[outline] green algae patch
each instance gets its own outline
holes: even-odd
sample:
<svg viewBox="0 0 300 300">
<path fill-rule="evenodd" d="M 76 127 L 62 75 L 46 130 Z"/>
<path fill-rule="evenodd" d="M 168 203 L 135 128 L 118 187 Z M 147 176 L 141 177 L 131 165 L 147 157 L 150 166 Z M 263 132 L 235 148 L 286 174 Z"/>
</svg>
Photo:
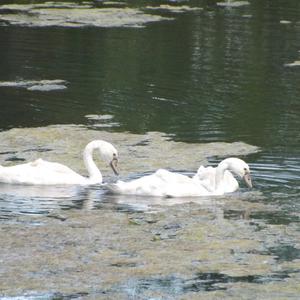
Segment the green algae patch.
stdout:
<svg viewBox="0 0 300 300">
<path fill-rule="evenodd" d="M 300 60 L 298 60 L 294 61 L 295 62 L 285 64 L 286 67 L 300 67 Z"/>
<path fill-rule="evenodd" d="M 199 143 L 188 143 L 172 141 L 167 135 L 157 132 L 150 132 L 143 135 L 94 130 L 89 129 L 81 125 L 55 125 L 53 126 L 34 128 L 16 128 L 6 131 L 0 133 L 0 164 L 5 166 L 15 164 L 17 159 L 27 161 L 42 158 L 46 160 L 60 162 L 70 167 L 81 174 L 87 174 L 82 159 L 82 152 L 87 143 L 96 139 L 103 139 L 113 144 L 117 149 L 119 153 L 119 166 L 121 177 L 125 177 L 133 173 L 138 174 L 156 170 L 160 168 L 167 168 L 180 170 L 185 169 L 195 173 L 201 164 L 206 164 L 208 155 L 224 157 L 229 156 L 242 156 L 259 151 L 257 147 L 240 142 L 229 143 L 223 142 L 209 143 L 205 144 Z M 111 177 L 111 171 L 109 167 L 104 165 L 102 161 L 95 155 L 95 159 L 104 175 Z"/>
<path fill-rule="evenodd" d="M 0 6 L 0 20 L 4 24 L 33 27 L 47 27 L 51 26 L 60 27 L 107 27 L 143 27 L 148 23 L 161 21 L 172 20 L 172 18 L 163 17 L 159 15 L 145 13 L 140 9 L 125 7 L 120 8 L 116 7 L 108 7 L 98 8 L 91 5 L 79 5 L 75 3 L 63 3 L 48 2 L 41 4 L 13 4 Z M 6 12 L 1 14 L 1 11 Z"/>
<path fill-rule="evenodd" d="M 237 8 L 239 7 L 246 6 L 250 5 L 250 2 L 246 1 L 242 1 L 228 0 L 230 1 L 221 2 L 217 2 L 217 5 L 221 7 L 233 8 L 237 7 Z"/>
<path fill-rule="evenodd" d="M 231 226 L 237 225 L 235 231 L 225 226 L 230 221 L 221 219 L 213 207 L 200 208 L 197 204 L 191 203 L 180 206 L 173 206 L 164 211 L 154 215 L 146 213 L 127 213 L 105 210 L 94 210 L 66 211 L 64 221 L 54 218 L 45 218 L 41 216 L 21 217 L 14 222 L 0 223 L 0 237 L 3 242 L 0 250 L 1 258 L 0 287 L 1 295 L 9 296 L 58 294 L 63 295 L 87 295 L 99 299 L 105 295 L 107 299 L 111 298 L 126 299 L 131 298 L 133 289 L 141 297 L 153 297 L 157 295 L 166 299 L 190 299 L 196 292 L 198 299 L 211 299 L 220 295 L 224 299 L 238 299 L 242 290 L 245 299 L 252 299 L 254 290 L 257 298 L 264 294 L 266 299 L 279 299 L 292 297 L 298 295 L 300 278 L 299 273 L 299 260 L 285 262 L 276 260 L 273 255 L 267 254 L 268 245 L 274 242 L 268 240 L 268 231 L 279 244 L 286 228 L 276 227 L 277 236 L 273 236 L 273 226 L 267 224 L 263 232 L 257 232 L 254 226 L 247 220 L 231 221 Z M 296 229 L 289 232 L 289 239 L 291 243 L 300 237 Z M 140 220 L 140 226 L 128 225 L 128 219 Z M 33 226 L 30 221 L 39 221 L 39 226 Z M 159 240 L 153 242 L 153 235 L 160 236 Z"/>
<path fill-rule="evenodd" d="M 66 89 L 67 88 L 66 83 L 67 85 L 67 82 L 63 80 L 55 79 L 57 80 L 30 80 L 10 81 L 0 81 L 0 88 L 3 87 L 20 88 L 24 88 L 30 91 L 49 91 Z"/>
<path fill-rule="evenodd" d="M 159 10 L 166 11 L 174 13 L 194 12 L 198 12 L 203 10 L 202 8 L 198 7 L 193 7 L 186 5 L 174 5 L 162 4 L 158 6 L 146 6 L 146 9 L 153 10 Z"/>
</svg>

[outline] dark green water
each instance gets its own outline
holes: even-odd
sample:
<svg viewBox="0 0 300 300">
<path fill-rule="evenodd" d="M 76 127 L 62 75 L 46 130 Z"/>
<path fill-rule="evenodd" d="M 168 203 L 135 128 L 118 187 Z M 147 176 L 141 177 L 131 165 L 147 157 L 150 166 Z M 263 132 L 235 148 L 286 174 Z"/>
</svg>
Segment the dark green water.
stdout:
<svg viewBox="0 0 300 300">
<path fill-rule="evenodd" d="M 176 19 L 149 24 L 144 28 L 37 28 L 10 26 L 0 27 L 1 49 L 1 62 L 0 81 L 56 79 L 66 80 L 68 84 L 66 90 L 47 92 L 37 92 L 1 87 L 1 129 L 28 126 L 41 126 L 64 123 L 85 123 L 85 114 L 112 114 L 120 124 L 119 130 L 142 132 L 153 130 L 175 134 L 176 139 L 192 141 L 235 141 L 240 140 L 265 148 L 280 149 L 283 156 L 298 152 L 299 109 L 300 83 L 299 68 L 283 66 L 300 58 L 299 21 L 300 4 L 296 1 L 252 1 L 249 6 L 228 9 L 216 6 L 213 1 L 201 1 L 199 6 L 204 8 L 202 12 L 178 14 L 166 13 Z M 290 20 L 292 24 L 280 24 L 280 20 Z"/>
</svg>

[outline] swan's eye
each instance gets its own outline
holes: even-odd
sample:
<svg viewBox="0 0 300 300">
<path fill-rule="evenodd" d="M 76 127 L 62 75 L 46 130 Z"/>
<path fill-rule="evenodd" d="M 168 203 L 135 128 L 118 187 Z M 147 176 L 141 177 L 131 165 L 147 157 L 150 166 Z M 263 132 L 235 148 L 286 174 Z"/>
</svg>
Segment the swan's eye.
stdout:
<svg viewBox="0 0 300 300">
<path fill-rule="evenodd" d="M 246 174 L 250 174 L 250 170 L 248 168 L 244 168 L 245 175 Z"/>
</svg>

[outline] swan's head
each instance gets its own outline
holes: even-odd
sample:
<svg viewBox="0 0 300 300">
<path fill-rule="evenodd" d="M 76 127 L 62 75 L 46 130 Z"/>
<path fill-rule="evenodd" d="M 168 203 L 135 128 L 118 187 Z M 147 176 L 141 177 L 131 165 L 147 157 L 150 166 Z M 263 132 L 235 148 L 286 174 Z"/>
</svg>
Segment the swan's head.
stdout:
<svg viewBox="0 0 300 300">
<path fill-rule="evenodd" d="M 116 151 L 114 154 L 113 152 L 113 157 L 109 164 L 110 165 L 112 169 L 115 174 L 115 175 L 119 175 L 117 168 L 118 160 L 118 155 Z"/>
<path fill-rule="evenodd" d="M 245 181 L 246 185 L 250 188 L 252 188 L 252 182 L 250 173 L 250 169 L 248 164 L 242 160 L 238 158 L 229 158 L 222 161 L 225 162 L 227 164 L 227 168 Z"/>
<path fill-rule="evenodd" d="M 118 152 L 114 146 L 108 142 L 101 140 L 95 140 L 88 144 L 93 148 L 97 148 L 99 151 L 102 158 L 112 169 L 116 176 L 117 175 L 119 174 L 117 169 L 118 159 Z"/>
<path fill-rule="evenodd" d="M 104 142 L 99 149 L 101 155 L 105 162 L 106 161 L 112 169 L 115 174 L 115 175 L 119 175 L 117 168 L 118 160 L 118 152 L 115 147 L 111 144 L 107 142 Z"/>
</svg>

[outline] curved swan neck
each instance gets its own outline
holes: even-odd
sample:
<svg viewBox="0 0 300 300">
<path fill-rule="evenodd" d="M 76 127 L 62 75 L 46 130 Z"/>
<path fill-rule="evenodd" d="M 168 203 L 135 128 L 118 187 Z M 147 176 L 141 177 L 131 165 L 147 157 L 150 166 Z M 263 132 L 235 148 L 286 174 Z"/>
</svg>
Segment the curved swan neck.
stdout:
<svg viewBox="0 0 300 300">
<path fill-rule="evenodd" d="M 218 165 L 216 169 L 216 170 L 215 187 L 217 190 L 220 185 L 224 177 L 224 174 L 227 169 L 228 169 L 228 165 L 226 161 L 227 160 L 222 160 L 224 161 L 221 161 Z"/>
<path fill-rule="evenodd" d="M 93 159 L 93 153 L 94 149 L 99 148 L 99 147 L 100 146 L 93 142 L 90 142 L 85 148 L 83 154 L 83 158 L 85 166 L 88 171 L 89 175 L 89 179 L 97 179 L 97 181 L 101 182 L 102 180 L 102 175 L 100 171 L 95 163 Z"/>
</svg>

